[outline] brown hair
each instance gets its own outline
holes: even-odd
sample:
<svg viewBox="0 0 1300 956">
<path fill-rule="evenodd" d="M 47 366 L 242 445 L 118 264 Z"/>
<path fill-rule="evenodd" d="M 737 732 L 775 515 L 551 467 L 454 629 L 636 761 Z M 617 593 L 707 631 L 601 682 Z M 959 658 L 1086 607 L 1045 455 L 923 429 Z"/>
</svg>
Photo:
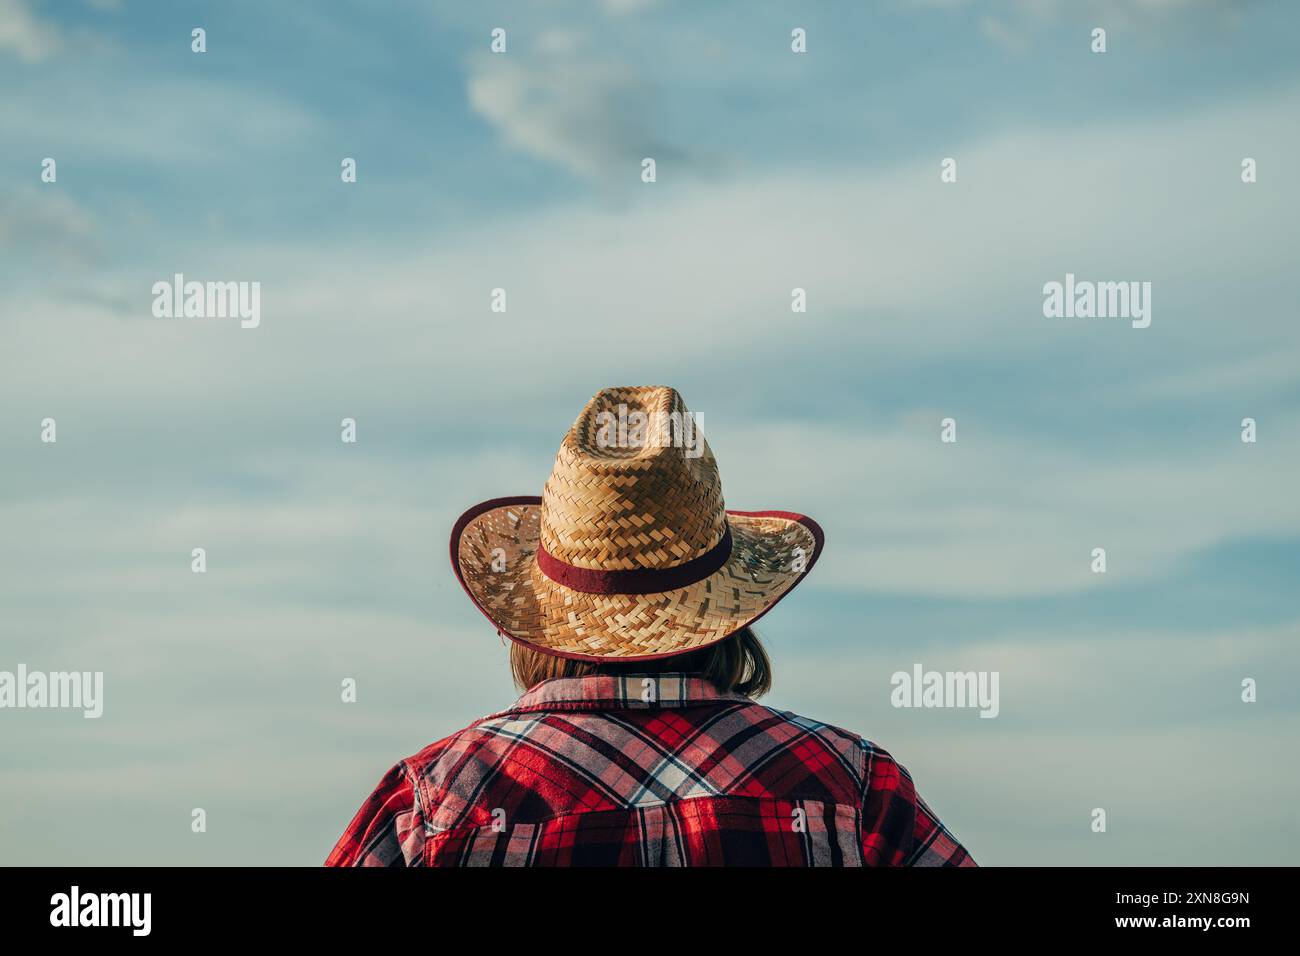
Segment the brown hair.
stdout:
<svg viewBox="0 0 1300 956">
<path fill-rule="evenodd" d="M 771 664 L 764 648 L 751 628 L 745 627 L 730 636 L 699 650 L 661 659 L 645 661 L 599 661 L 577 660 L 544 653 L 518 642 L 511 642 L 510 665 L 515 684 L 523 691 L 547 679 L 605 674 L 680 672 L 702 676 L 724 692 L 734 692 L 755 699 L 769 691 L 771 686 Z"/>
</svg>

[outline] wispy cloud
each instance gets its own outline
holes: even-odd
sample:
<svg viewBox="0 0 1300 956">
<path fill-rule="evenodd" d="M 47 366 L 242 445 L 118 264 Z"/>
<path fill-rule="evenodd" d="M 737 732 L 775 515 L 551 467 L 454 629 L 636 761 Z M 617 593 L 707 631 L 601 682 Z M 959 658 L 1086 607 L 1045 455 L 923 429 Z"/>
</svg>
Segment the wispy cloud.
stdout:
<svg viewBox="0 0 1300 956">
<path fill-rule="evenodd" d="M 8 256 L 40 259 L 44 257 L 62 263 L 84 265 L 92 259 L 100 245 L 102 227 L 90 210 L 53 184 L 40 187 L 29 184 L 11 189 L 7 203 L 0 207 L 0 247 Z M 31 174 L 33 182 L 37 179 L 39 168 L 33 164 Z"/>
<path fill-rule="evenodd" d="M 1162 166 L 1162 153 L 1203 154 L 1230 126 L 1274 131 L 1264 146 L 1276 156 L 1297 139 L 1283 120 L 1300 102 L 1289 93 L 1259 103 L 1225 107 L 1138 129 L 1128 124 L 1000 139 L 961 151 L 963 178 L 951 192 L 907 167 L 868 180 L 841 170 L 698 186 L 625 209 L 566 208 L 462 230 L 453 246 L 348 248 L 203 250 L 207 268 L 254 269 L 266 288 L 267 326 L 253 351 L 240 330 L 192 329 L 206 347 L 190 349 L 173 324 L 138 322 L 127 339 L 115 311 L 10 295 L 12 312 L 61 312 L 77 323 L 85 349 L 51 367 L 31 361 L 12 370 L 9 388 L 57 392 L 67 404 L 94 380 L 134 407 L 149 408 L 169 383 L 191 383 L 165 400 L 173 413 L 207 416 L 212 394 L 226 391 L 224 368 L 239 365 L 241 385 L 224 405 L 247 411 L 293 404 L 296 416 L 329 405 L 321 376 L 342 362 L 356 378 L 383 377 L 387 410 L 418 406 L 431 392 L 475 397 L 456 417 L 491 434 L 491 422 L 519 415 L 518 389 L 530 392 L 531 428 L 557 427 L 585 393 L 611 381 L 674 379 L 717 431 L 714 448 L 733 469 L 732 500 L 758 507 L 770 496 L 798 497 L 828 520 L 836 560 L 821 566 L 819 580 L 838 589 L 972 597 L 1067 594 L 1098 586 L 1085 561 L 1092 547 L 1107 546 L 1126 581 L 1161 578 L 1198 553 L 1234 537 L 1300 532 L 1300 511 L 1286 492 L 1287 475 L 1300 466 L 1288 417 L 1268 419 L 1263 445 L 1243 449 L 1236 439 L 1240 417 L 1269 410 L 1234 397 L 1263 366 L 1282 384 L 1300 359 L 1296 329 L 1253 275 L 1285 265 L 1289 222 L 1277 204 L 1297 201 L 1289 182 L 1270 183 L 1273 202 L 1239 204 L 1230 199 L 1236 160 L 1226 155 L 1218 168 Z M 1073 440 L 1048 439 L 1017 417 L 997 421 L 926 390 L 891 408 L 863 385 L 846 392 L 835 411 L 764 417 L 710 408 L 710 390 L 692 396 L 690 382 L 706 381 L 718 352 L 772 375 L 771 341 L 786 342 L 793 395 L 815 354 L 820 374 L 876 368 L 875 356 L 961 369 L 1012 357 L 1021 364 L 1053 363 L 1083 342 L 1110 369 L 1107 385 L 1081 405 L 1062 394 L 1060 426 L 1075 429 Z M 1040 284 L 1069 270 L 1114 269 L 1118 263 L 1156 280 L 1158 312 L 1151 329 L 1051 322 L 1042 318 Z M 1179 397 L 1226 395 L 1232 406 L 1214 446 L 1137 445 L 1116 456 L 1088 439 L 1086 407 L 1127 415 L 1167 404 L 1171 388 Z M 1244 342 L 1222 324 L 1215 300 L 1181 293 L 1178 277 L 1212 273 L 1249 316 L 1252 337 Z M 130 315 L 147 319 L 152 274 L 101 278 L 99 302 L 135 303 Z M 50 355 L 61 332 L 48 325 L 21 325 L 11 330 L 11 355 Z M 1257 237 L 1247 256 L 1195 238 L 1207 215 Z M 610 350 L 603 335 L 612 309 L 623 326 L 655 329 L 633 354 Z M 591 382 L 565 388 L 542 356 L 559 341 L 568 362 L 594 370 Z M 509 289 L 511 312 L 465 323 L 497 285 Z M 1268 510 L 1201 507 L 1226 489 L 1272 505 Z M 1057 200 L 1064 182 L 1110 197 L 1106 209 L 1087 199 Z M 957 446 L 938 443 L 939 420 L 952 413 L 960 420 Z M 807 287 L 813 310 L 805 317 L 789 313 L 789 290 Z M 197 268 L 179 247 L 160 276 Z M 356 341 L 359 315 L 371 315 L 369 344 Z M 104 369 L 102 358 L 125 350 L 133 362 Z M 493 356 L 488 380 L 465 356 Z M 1058 386 L 1088 389 L 1088 381 L 1060 372 Z M 1115 208 L 1131 226 L 1119 235 L 1108 226 Z M 1180 340 L 1178 351 L 1152 351 L 1149 342 Z M 802 462 L 834 462 L 810 477 Z M 1222 178 L 1224 189 L 1206 192 L 1197 183 Z M 1146 167 L 1162 186 L 1155 192 L 1139 172 Z M 114 415 L 96 398 L 90 416 Z M 433 288 L 438 301 L 417 309 Z"/>
<path fill-rule="evenodd" d="M 493 126 L 506 146 L 558 166 L 578 176 L 603 180 L 625 178 L 634 182 L 642 157 L 677 158 L 682 152 L 663 142 L 653 127 L 654 103 L 652 92 L 633 69 L 597 54 L 580 55 L 581 34 L 547 29 L 541 34 L 532 53 L 516 52 L 508 56 L 485 54 L 472 59 L 467 86 L 468 104 Z"/>
<path fill-rule="evenodd" d="M 24 62 L 35 63 L 48 59 L 63 47 L 63 35 L 56 25 L 37 16 L 24 0 L 0 0 L 0 52 L 12 53 Z"/>
</svg>

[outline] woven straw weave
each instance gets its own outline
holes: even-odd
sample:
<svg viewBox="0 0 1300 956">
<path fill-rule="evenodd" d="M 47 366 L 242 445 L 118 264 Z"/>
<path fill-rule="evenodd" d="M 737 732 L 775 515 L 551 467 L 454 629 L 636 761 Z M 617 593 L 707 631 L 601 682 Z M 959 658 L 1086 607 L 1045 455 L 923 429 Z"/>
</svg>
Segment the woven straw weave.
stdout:
<svg viewBox="0 0 1300 956">
<path fill-rule="evenodd" d="M 764 612 L 798 580 L 813 556 L 815 536 L 801 521 L 784 518 L 726 514 L 716 462 L 706 444 L 700 457 L 688 458 L 681 447 L 661 444 L 654 435 L 641 447 L 610 447 L 597 441 L 597 414 L 624 405 L 646 411 L 687 411 L 679 395 L 672 388 L 638 387 L 603 390 L 588 404 L 564 440 L 539 504 L 511 504 L 483 511 L 466 524 L 455 547 L 461 578 L 477 603 L 502 632 L 544 650 L 587 657 L 639 657 L 685 652 L 721 640 Z M 589 594 L 567 588 L 547 578 L 534 560 L 540 542 L 553 557 L 576 567 L 595 570 L 665 569 L 696 559 L 721 541 L 729 523 L 732 536 L 731 556 L 714 574 L 688 586 L 651 594 Z"/>
<path fill-rule="evenodd" d="M 725 532 L 724 505 L 716 462 L 705 441 L 701 457 L 688 457 L 683 448 L 673 445 L 664 425 L 669 414 L 690 415 L 676 390 L 649 386 L 604 390 L 590 402 L 563 441 L 551 475 L 543 491 L 542 542 L 548 552 L 568 564 L 583 568 L 617 570 L 672 567 L 686 562 L 717 545 Z M 600 413 L 618 414 L 619 406 L 646 414 L 650 425 L 641 448 L 598 444 Z"/>
</svg>

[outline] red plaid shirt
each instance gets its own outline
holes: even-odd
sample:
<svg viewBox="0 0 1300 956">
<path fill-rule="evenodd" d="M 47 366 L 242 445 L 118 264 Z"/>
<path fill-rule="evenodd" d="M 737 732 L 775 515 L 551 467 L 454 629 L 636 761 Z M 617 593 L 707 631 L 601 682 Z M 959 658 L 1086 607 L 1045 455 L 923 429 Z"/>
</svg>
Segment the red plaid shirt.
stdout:
<svg viewBox="0 0 1300 956">
<path fill-rule="evenodd" d="M 325 862 L 331 866 L 606 866 L 793 865 L 975 866 L 974 861 L 918 796 L 908 773 L 888 753 L 854 734 L 720 691 L 705 680 L 680 674 L 561 678 L 541 682 L 507 711 L 485 718 L 394 766 L 361 808 Z"/>
</svg>

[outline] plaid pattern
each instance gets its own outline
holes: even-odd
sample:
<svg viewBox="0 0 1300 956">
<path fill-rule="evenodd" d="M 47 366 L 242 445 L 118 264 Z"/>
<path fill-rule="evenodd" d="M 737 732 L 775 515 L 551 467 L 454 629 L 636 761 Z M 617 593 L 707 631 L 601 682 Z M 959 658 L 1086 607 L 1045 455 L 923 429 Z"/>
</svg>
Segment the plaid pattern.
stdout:
<svg viewBox="0 0 1300 956">
<path fill-rule="evenodd" d="M 392 767 L 362 807 L 325 862 L 330 866 L 660 866 L 739 865 L 778 866 L 975 866 L 974 861 L 918 796 L 909 775 L 886 751 L 851 733 L 719 691 L 703 679 L 680 674 L 566 677 L 537 684 L 510 709 L 483 719 Z"/>
</svg>

